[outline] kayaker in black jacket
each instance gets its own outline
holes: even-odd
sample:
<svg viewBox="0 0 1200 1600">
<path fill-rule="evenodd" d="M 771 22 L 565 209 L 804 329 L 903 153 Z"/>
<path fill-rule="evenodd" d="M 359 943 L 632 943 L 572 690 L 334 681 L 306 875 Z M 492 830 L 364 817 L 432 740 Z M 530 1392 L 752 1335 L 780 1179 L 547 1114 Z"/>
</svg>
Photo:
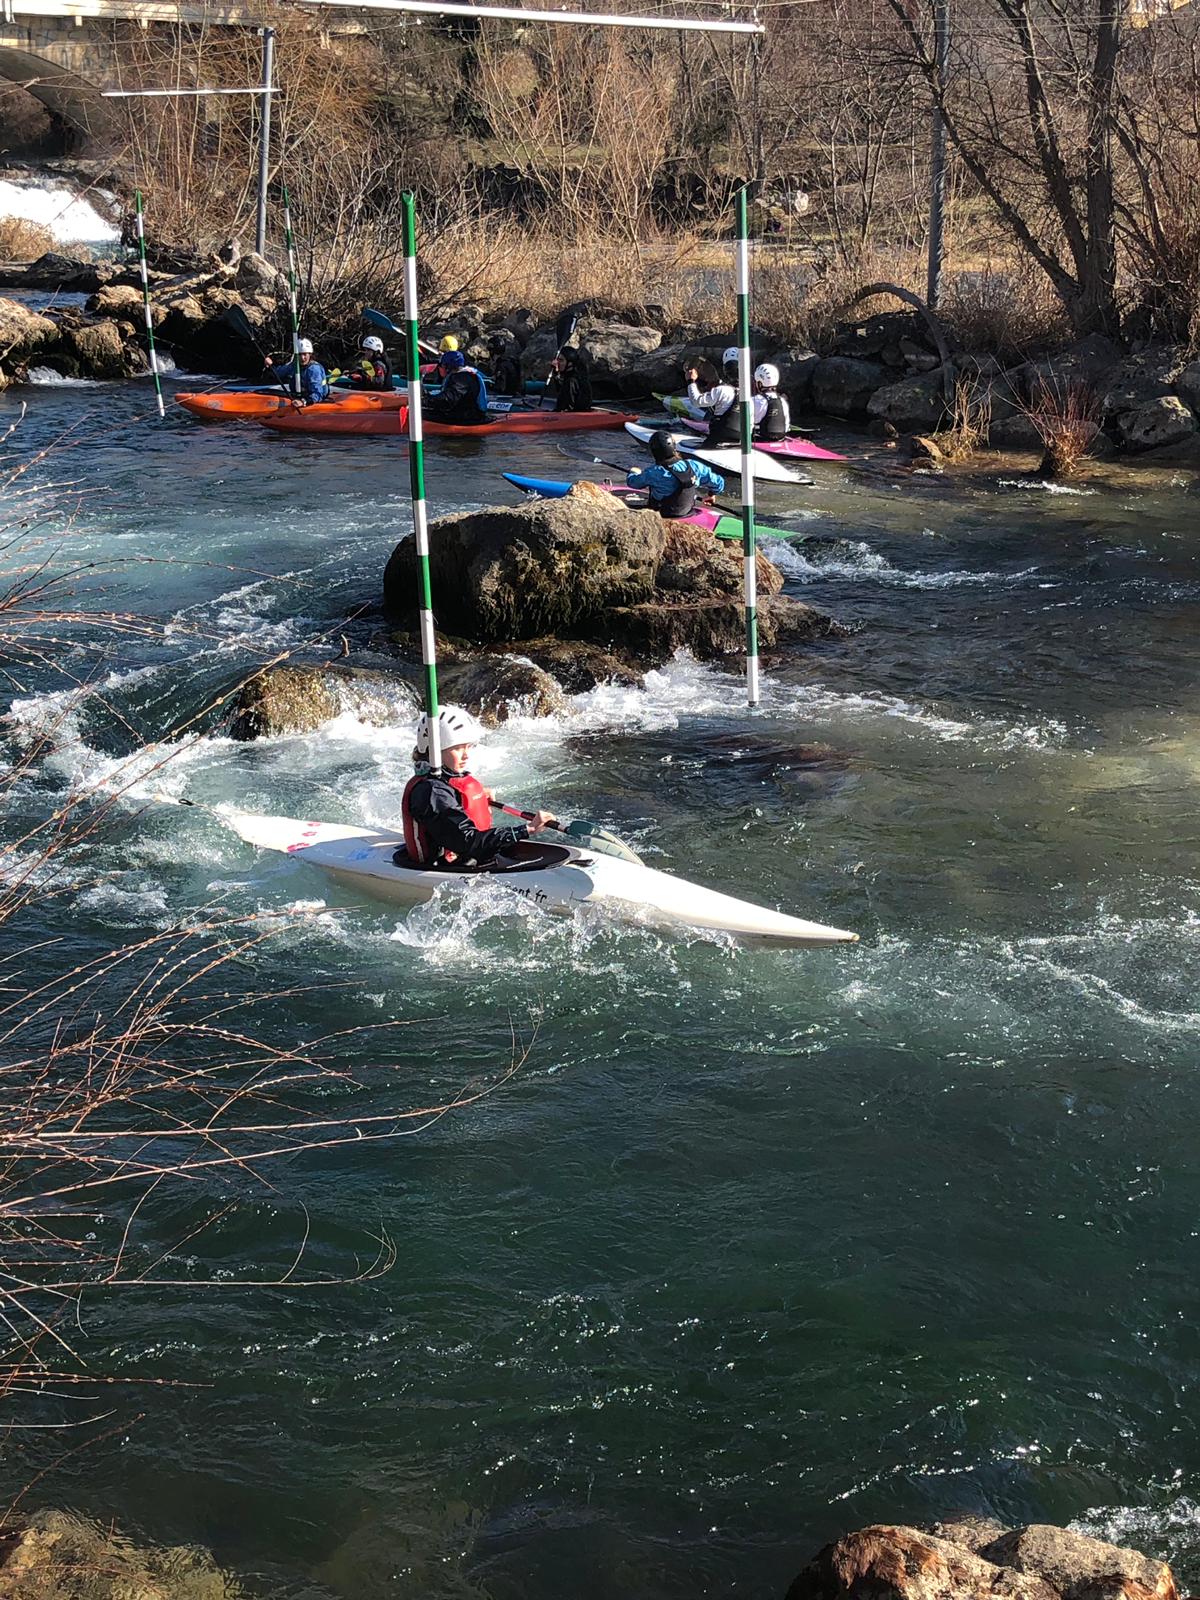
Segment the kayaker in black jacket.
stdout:
<svg viewBox="0 0 1200 1600">
<path fill-rule="evenodd" d="M 556 393 L 555 411 L 560 412 L 587 412 L 593 408 L 590 374 L 590 357 L 586 350 L 571 347 L 562 351 L 554 360 L 552 380 Z"/>
<path fill-rule="evenodd" d="M 384 349 L 382 340 L 376 335 L 367 335 L 362 339 L 360 356 L 345 370 L 351 388 L 357 390 L 390 392 L 393 386 L 391 366 Z"/>
<path fill-rule="evenodd" d="M 477 369 L 467 365 L 462 353 L 455 350 L 444 353 L 439 360 L 435 381 L 441 380 L 441 393 L 425 402 L 425 414 L 430 420 L 459 425 L 481 425 L 490 422 L 485 381 Z"/>
<path fill-rule="evenodd" d="M 474 717 L 458 707 L 443 706 L 438 717 L 442 771 L 434 775 L 424 765 L 407 784 L 401 805 L 405 841 L 404 858 L 409 864 L 467 869 L 492 863 L 501 852 L 555 822 L 552 814 L 538 810 L 529 824 L 498 828 L 491 826 L 492 793 L 468 770 L 472 750 L 484 732 Z M 416 758 L 427 756 L 429 748 L 428 719 L 423 713 L 417 726 Z"/>
<path fill-rule="evenodd" d="M 524 386 L 519 358 L 512 350 L 508 341 L 501 335 L 492 335 L 489 339 L 489 358 L 493 390 L 497 395 L 521 396 Z"/>
</svg>

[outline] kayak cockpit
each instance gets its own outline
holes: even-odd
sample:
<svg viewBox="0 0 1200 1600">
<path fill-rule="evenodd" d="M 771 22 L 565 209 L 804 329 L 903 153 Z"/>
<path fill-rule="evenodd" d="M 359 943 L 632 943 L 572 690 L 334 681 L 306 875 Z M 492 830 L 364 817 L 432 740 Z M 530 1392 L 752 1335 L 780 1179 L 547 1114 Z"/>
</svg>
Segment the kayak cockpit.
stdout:
<svg viewBox="0 0 1200 1600">
<path fill-rule="evenodd" d="M 428 864 L 414 861 L 403 844 L 393 853 L 392 862 L 395 867 L 449 877 L 477 876 L 539 871 L 583 860 L 578 852 L 567 847 L 534 841 L 517 841 L 492 861 L 485 863 L 448 863 L 443 860 Z"/>
</svg>

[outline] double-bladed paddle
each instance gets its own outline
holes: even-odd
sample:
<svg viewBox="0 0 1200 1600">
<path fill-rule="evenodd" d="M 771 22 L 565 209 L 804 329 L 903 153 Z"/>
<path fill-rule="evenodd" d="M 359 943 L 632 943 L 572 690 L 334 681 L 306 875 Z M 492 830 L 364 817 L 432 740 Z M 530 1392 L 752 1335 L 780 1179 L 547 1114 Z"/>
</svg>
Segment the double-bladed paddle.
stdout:
<svg viewBox="0 0 1200 1600">
<path fill-rule="evenodd" d="M 556 819 L 554 823 L 547 826 L 547 831 L 557 832 L 571 839 L 578 845 L 640 865 L 644 865 L 641 858 L 629 846 L 594 822 L 583 820 L 567 822 Z M 514 807 L 504 802 L 494 801 L 497 808 L 510 815 L 529 821 L 535 818 L 537 813 Z"/>
<path fill-rule="evenodd" d="M 234 303 L 225 308 L 222 318 L 238 335 L 250 343 L 261 357 L 265 368 L 271 372 L 275 382 L 290 398 L 297 399 L 296 395 L 288 388 L 285 382 L 274 373 L 271 359 L 260 343 L 255 330 L 241 306 Z"/>
<path fill-rule="evenodd" d="M 578 325 L 579 315 L 577 311 L 569 310 L 559 314 L 555 327 L 556 351 L 547 374 L 546 383 L 549 384 L 554 370 L 554 365 L 574 334 Z M 547 392 L 542 393 L 539 409 L 545 409 L 545 402 L 548 397 Z"/>
<path fill-rule="evenodd" d="M 370 308 L 363 308 L 361 315 L 363 321 L 403 341 L 407 338 L 407 331 L 397 325 L 383 313 Z M 418 351 L 435 359 L 441 354 L 436 347 L 418 338 Z"/>
</svg>

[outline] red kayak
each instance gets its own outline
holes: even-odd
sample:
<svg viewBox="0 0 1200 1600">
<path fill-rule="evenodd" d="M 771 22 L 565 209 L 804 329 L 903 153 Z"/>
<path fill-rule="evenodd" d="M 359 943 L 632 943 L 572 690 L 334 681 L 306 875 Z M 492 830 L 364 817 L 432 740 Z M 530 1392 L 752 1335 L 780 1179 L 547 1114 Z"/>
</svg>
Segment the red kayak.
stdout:
<svg viewBox="0 0 1200 1600">
<path fill-rule="evenodd" d="M 356 396 L 353 404 L 343 403 L 328 409 L 319 406 L 283 411 L 256 419 L 263 425 L 277 430 L 330 435 L 375 435 L 406 436 L 408 416 L 407 406 L 391 410 L 372 404 L 373 396 Z M 514 409 L 507 412 L 499 412 L 485 424 L 473 425 L 448 424 L 426 419 L 423 428 L 427 435 L 469 438 L 501 433 L 534 433 L 622 428 L 631 416 L 610 411 L 566 412 Z"/>
</svg>

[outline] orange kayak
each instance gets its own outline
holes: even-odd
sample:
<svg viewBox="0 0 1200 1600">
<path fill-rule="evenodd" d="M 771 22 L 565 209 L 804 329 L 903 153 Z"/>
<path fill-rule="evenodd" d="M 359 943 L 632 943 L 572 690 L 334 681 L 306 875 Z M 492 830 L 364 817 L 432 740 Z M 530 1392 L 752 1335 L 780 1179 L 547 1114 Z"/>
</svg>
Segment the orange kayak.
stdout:
<svg viewBox="0 0 1200 1600">
<path fill-rule="evenodd" d="M 264 425 L 280 431 L 345 435 L 406 435 L 408 416 L 407 406 L 386 408 L 386 397 L 355 396 L 353 403 L 327 407 L 289 408 L 272 415 L 260 415 L 257 420 Z M 476 425 L 449 424 L 426 419 L 423 430 L 429 435 L 469 438 L 499 433 L 533 433 L 623 428 L 627 415 L 613 411 L 563 412 L 515 409 L 509 412 L 498 412 L 488 423 Z"/>
<path fill-rule="evenodd" d="M 176 395 L 177 402 L 194 415 L 211 419 L 259 419 L 297 410 L 292 398 L 280 390 L 266 392 L 244 391 L 182 392 Z M 377 409 L 396 409 L 407 406 L 407 394 L 399 391 L 393 394 L 365 395 L 347 391 L 320 404 L 329 407 L 352 405 L 364 400 L 372 401 Z"/>
</svg>

